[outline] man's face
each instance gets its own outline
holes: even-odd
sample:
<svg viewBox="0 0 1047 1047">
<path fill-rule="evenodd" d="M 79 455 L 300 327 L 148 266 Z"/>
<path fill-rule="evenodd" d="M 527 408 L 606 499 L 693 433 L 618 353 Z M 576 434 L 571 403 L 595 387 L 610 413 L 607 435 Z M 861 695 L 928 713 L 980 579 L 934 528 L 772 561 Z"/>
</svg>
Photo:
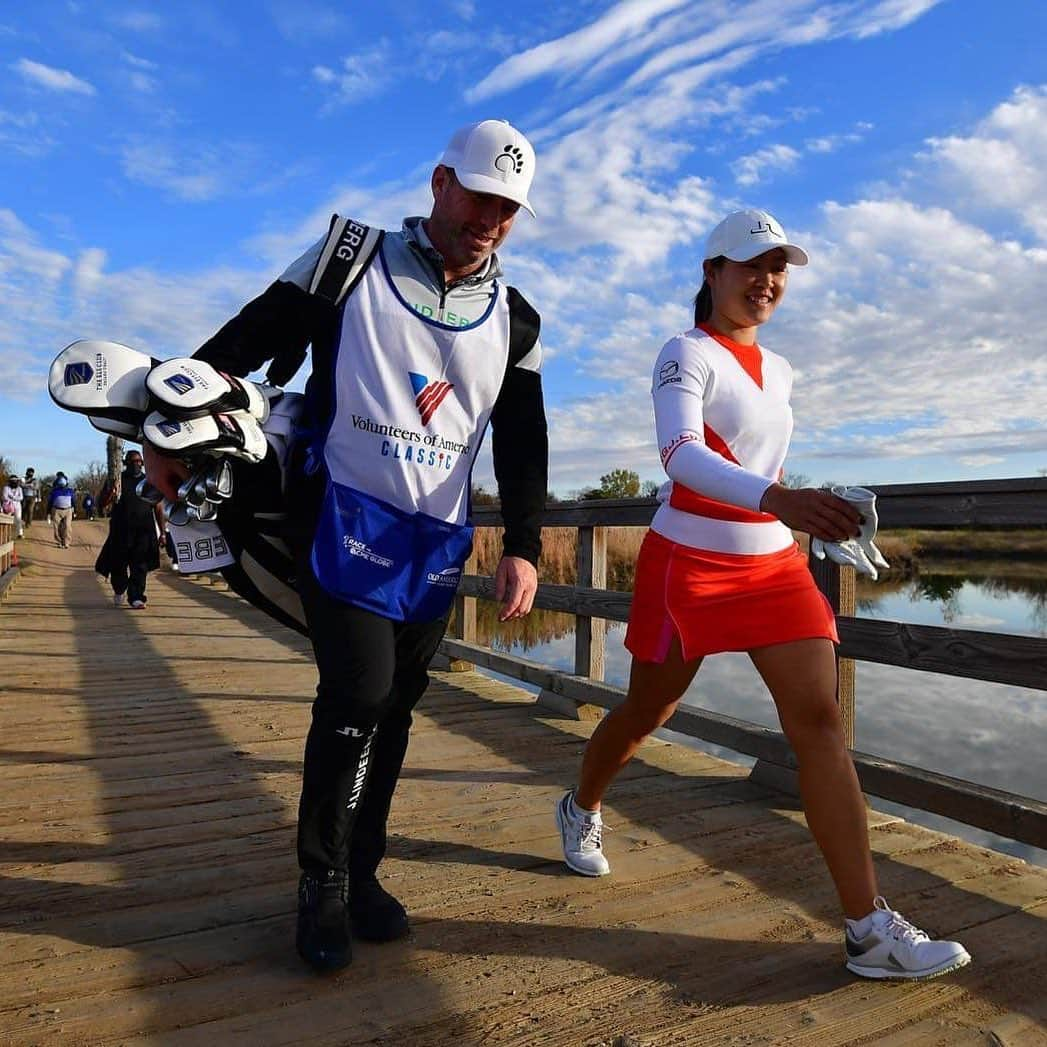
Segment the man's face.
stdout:
<svg viewBox="0 0 1047 1047">
<path fill-rule="evenodd" d="M 438 165 L 432 176 L 434 203 L 427 230 L 434 244 L 444 257 L 445 267 L 448 272 L 466 273 L 477 269 L 502 243 L 510 231 L 519 205 L 502 197 L 470 190 L 461 184 L 450 168 Z"/>
</svg>

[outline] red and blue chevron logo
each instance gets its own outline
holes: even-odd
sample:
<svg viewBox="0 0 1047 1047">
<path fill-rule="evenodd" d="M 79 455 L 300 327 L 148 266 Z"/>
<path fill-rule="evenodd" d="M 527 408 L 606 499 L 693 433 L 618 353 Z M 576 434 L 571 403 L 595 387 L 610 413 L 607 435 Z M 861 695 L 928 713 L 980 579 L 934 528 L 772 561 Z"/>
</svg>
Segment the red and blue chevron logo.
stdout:
<svg viewBox="0 0 1047 1047">
<path fill-rule="evenodd" d="M 426 376 L 413 372 L 408 372 L 415 395 L 415 403 L 420 415 L 422 424 L 427 425 L 436 410 L 453 387 L 452 383 L 441 381 L 430 382 Z"/>
</svg>

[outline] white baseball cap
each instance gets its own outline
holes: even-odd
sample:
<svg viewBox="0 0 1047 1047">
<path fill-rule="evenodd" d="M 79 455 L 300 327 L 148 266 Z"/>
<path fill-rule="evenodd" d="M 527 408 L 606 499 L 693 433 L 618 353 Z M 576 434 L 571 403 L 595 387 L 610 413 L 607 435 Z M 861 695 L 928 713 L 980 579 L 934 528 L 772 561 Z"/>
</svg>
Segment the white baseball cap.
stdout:
<svg viewBox="0 0 1047 1047">
<path fill-rule="evenodd" d="M 528 199 L 528 194 L 535 171 L 535 152 L 527 138 L 506 121 L 491 119 L 465 126 L 454 133 L 440 160 L 440 164 L 454 169 L 457 178 L 467 188 L 473 191 L 492 194 L 511 200 L 524 208 L 533 216 L 535 212 Z"/>
<path fill-rule="evenodd" d="M 782 226 L 773 216 L 762 210 L 751 209 L 731 213 L 713 229 L 708 238 L 705 250 L 704 261 L 723 256 L 733 261 L 744 262 L 776 248 L 783 248 L 789 263 L 799 266 L 807 265 L 809 260 L 807 253 L 797 245 L 790 243 Z"/>
</svg>

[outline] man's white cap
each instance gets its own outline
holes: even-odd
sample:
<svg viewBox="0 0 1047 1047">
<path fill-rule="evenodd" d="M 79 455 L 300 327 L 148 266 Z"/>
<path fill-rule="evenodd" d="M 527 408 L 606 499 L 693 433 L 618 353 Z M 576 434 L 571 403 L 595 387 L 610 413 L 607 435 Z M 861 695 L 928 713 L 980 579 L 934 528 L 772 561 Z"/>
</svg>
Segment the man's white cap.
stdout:
<svg viewBox="0 0 1047 1047">
<path fill-rule="evenodd" d="M 782 226 L 773 216 L 764 211 L 751 209 L 731 213 L 711 232 L 706 244 L 704 259 L 708 260 L 723 256 L 733 261 L 744 262 L 776 248 L 783 248 L 789 263 L 799 266 L 807 265 L 809 260 L 806 252 L 797 245 L 790 243 Z"/>
<path fill-rule="evenodd" d="M 535 212 L 528 199 L 528 194 L 535 171 L 535 152 L 527 138 L 506 121 L 491 119 L 468 125 L 454 133 L 440 160 L 440 164 L 454 169 L 457 178 L 467 188 L 473 191 L 492 194 L 511 200 L 524 208 L 533 216 Z"/>
</svg>

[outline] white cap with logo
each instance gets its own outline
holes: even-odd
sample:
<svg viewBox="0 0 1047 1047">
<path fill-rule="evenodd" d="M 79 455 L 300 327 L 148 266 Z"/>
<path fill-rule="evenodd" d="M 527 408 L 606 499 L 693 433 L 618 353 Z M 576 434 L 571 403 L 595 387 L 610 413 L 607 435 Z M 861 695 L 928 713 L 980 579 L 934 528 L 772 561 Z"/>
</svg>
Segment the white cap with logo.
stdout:
<svg viewBox="0 0 1047 1047">
<path fill-rule="evenodd" d="M 806 252 L 797 245 L 790 243 L 782 226 L 774 217 L 765 211 L 751 209 L 731 213 L 712 230 L 706 244 L 704 261 L 723 256 L 733 261 L 744 262 L 776 248 L 783 248 L 789 263 L 799 266 L 807 265 L 809 260 Z"/>
<path fill-rule="evenodd" d="M 533 216 L 535 212 L 528 199 L 528 194 L 535 171 L 535 152 L 527 138 L 506 121 L 490 119 L 466 126 L 455 132 L 440 159 L 440 164 L 454 169 L 457 179 L 467 188 L 476 192 L 492 194 L 511 200 L 524 208 Z"/>
</svg>

